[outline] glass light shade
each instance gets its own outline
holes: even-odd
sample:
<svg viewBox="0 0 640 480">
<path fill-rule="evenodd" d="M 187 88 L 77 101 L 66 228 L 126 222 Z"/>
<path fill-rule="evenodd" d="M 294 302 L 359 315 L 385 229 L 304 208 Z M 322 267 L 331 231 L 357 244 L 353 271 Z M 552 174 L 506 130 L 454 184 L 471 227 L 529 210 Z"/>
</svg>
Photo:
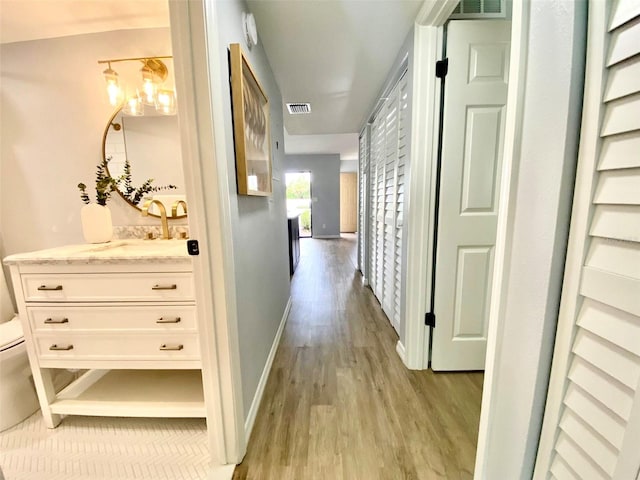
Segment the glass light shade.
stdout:
<svg viewBox="0 0 640 480">
<path fill-rule="evenodd" d="M 124 103 L 122 110 L 124 114 L 134 116 L 142 116 L 144 113 L 144 107 L 142 99 L 137 90 L 136 93 L 128 97 Z"/>
<path fill-rule="evenodd" d="M 116 72 L 109 67 L 103 73 L 104 77 L 107 84 L 107 90 L 109 101 L 112 106 L 118 106 L 122 101 L 123 93 L 121 89 L 117 72 Z"/>
<path fill-rule="evenodd" d="M 172 115 L 176 113 L 176 100 L 175 91 L 168 89 L 161 89 L 157 91 L 156 102 L 156 110 L 160 113 L 166 115 Z"/>
<path fill-rule="evenodd" d="M 144 79 L 143 88 L 143 103 L 151 106 L 155 106 L 157 101 L 156 97 L 157 93 L 157 86 L 152 81 L 148 79 Z"/>
</svg>

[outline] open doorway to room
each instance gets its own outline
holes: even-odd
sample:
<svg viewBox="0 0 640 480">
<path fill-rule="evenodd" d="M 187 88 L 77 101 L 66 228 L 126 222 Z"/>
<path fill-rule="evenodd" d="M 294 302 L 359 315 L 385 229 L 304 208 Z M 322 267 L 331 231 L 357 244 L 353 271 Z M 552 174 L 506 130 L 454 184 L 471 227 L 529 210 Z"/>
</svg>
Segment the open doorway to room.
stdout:
<svg viewBox="0 0 640 480">
<path fill-rule="evenodd" d="M 312 237 L 312 215 L 311 192 L 311 172 L 289 172 L 285 174 L 286 193 L 287 211 L 289 215 L 298 215 L 299 223 L 299 237 Z"/>
</svg>

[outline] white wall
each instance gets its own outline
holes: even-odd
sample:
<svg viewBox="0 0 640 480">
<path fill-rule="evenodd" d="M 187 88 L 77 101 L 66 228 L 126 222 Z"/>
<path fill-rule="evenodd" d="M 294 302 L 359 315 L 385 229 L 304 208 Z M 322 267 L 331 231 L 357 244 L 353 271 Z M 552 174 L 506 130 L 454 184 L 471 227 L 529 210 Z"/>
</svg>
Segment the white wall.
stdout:
<svg viewBox="0 0 640 480">
<path fill-rule="evenodd" d="M 285 172 L 296 172 L 307 171 L 311 172 L 312 220 L 312 237 L 340 237 L 340 156 L 336 154 L 315 155 L 287 155 L 285 161 Z"/>
<path fill-rule="evenodd" d="M 95 180 L 95 168 L 102 158 L 102 138 L 105 127 L 114 110 L 107 102 L 102 73 L 105 67 L 96 63 L 100 59 L 165 54 L 171 54 L 169 28 L 100 33 L 0 45 L 0 72 L 2 87 L 0 102 L 1 121 L 0 180 L 0 255 L 83 242 L 79 214 L 82 205 L 76 185 L 81 181 L 92 187 Z M 145 218 L 116 195 L 110 202 L 114 225 L 157 224 L 157 219 Z"/>
<path fill-rule="evenodd" d="M 358 172 L 358 160 L 341 160 L 340 163 L 340 172 Z"/>
<path fill-rule="evenodd" d="M 284 139 L 282 101 L 280 92 L 261 44 L 254 46 L 250 51 L 246 46 L 242 29 L 242 13 L 249 10 L 243 0 L 231 0 L 217 3 L 217 27 L 222 58 L 227 58 L 228 44 L 239 43 L 269 98 L 273 168 L 273 194 L 269 197 L 251 197 L 237 195 L 236 178 L 234 174 L 228 178 L 231 195 L 231 215 L 236 286 L 238 331 L 244 408 L 246 417 L 251 407 L 258 384 L 289 297 L 289 276 L 285 190 L 283 167 L 284 157 Z M 228 168 L 230 172 L 235 172 L 235 163 L 232 122 L 231 99 L 228 69 L 223 68 L 218 77 L 223 90 L 223 96 Z"/>
<path fill-rule="evenodd" d="M 533 470 L 545 402 L 560 299 L 580 130 L 586 42 L 586 3 L 566 0 L 555 0 L 547 2 L 530 2 L 530 21 L 526 44 L 523 95 L 521 99 L 522 129 L 516 132 L 515 149 L 505 149 L 505 159 L 513 156 L 514 170 L 508 211 L 505 265 L 501 272 L 503 276 L 500 301 L 501 311 L 491 328 L 496 330 L 495 355 L 488 354 L 476 475 L 477 479 L 530 479 Z M 514 9 L 514 20 L 523 6 Z"/>
</svg>

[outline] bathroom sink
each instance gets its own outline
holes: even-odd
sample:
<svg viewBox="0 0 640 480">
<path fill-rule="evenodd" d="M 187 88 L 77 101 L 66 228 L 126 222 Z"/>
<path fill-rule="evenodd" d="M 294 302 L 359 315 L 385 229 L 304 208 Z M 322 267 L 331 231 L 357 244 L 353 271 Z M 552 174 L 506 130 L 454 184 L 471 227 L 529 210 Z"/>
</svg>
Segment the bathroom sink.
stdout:
<svg viewBox="0 0 640 480">
<path fill-rule="evenodd" d="M 76 263 L 85 264 L 93 264 L 108 263 L 119 260 L 136 261 L 143 263 L 173 261 L 182 261 L 189 258 L 186 246 L 186 240 L 182 239 L 160 240 L 161 239 L 149 240 L 128 239 L 99 244 L 87 244 L 71 245 L 52 249 L 13 255 L 4 259 L 6 264 L 21 263 L 46 264 L 51 263 L 55 264 L 59 263 L 68 264 Z"/>
<path fill-rule="evenodd" d="M 109 256 L 128 256 L 141 254 L 146 255 L 155 253 L 174 252 L 179 252 L 186 251 L 185 244 L 185 240 L 179 239 L 161 240 L 163 239 L 145 240 L 130 239 L 132 240 L 119 240 L 99 245 L 95 245 L 87 251 L 96 254 L 104 253 Z"/>
</svg>

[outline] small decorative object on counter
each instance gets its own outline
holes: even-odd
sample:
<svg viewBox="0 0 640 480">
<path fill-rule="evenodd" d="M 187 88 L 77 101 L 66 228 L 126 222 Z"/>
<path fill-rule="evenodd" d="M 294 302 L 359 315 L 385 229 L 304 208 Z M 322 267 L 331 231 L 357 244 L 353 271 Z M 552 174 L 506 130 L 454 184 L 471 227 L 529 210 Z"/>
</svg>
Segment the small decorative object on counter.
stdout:
<svg viewBox="0 0 640 480">
<path fill-rule="evenodd" d="M 96 203 L 92 203 L 86 190 L 87 186 L 83 183 L 78 183 L 81 199 L 86 205 L 81 209 L 81 219 L 83 235 L 87 243 L 102 243 L 109 242 L 113 235 L 112 219 L 110 211 L 106 204 L 110 197 L 112 192 L 116 190 L 118 182 L 109 176 L 107 172 L 108 159 L 102 162 L 97 166 L 96 175 Z"/>
<path fill-rule="evenodd" d="M 92 203 L 84 206 L 81 210 L 81 217 L 82 229 L 84 238 L 87 243 L 102 243 L 109 242 L 112 238 L 113 232 L 111 212 L 107 206 Z"/>
<path fill-rule="evenodd" d="M 108 164 L 112 157 L 106 157 L 96 168 L 96 191 L 95 204 L 91 204 L 91 199 L 87 191 L 87 186 L 83 183 L 78 183 L 81 199 L 85 204 L 81 212 L 81 219 L 84 238 L 87 243 L 104 243 L 112 240 L 113 232 L 112 220 L 110 211 L 106 205 L 113 192 L 117 192 L 126 200 L 137 205 L 147 193 L 178 188 L 174 185 L 154 186 L 152 178 L 147 179 L 141 186 L 135 187 L 132 182 L 131 168 L 128 159 L 125 163 L 124 173 L 115 178 L 109 174 Z"/>
</svg>

